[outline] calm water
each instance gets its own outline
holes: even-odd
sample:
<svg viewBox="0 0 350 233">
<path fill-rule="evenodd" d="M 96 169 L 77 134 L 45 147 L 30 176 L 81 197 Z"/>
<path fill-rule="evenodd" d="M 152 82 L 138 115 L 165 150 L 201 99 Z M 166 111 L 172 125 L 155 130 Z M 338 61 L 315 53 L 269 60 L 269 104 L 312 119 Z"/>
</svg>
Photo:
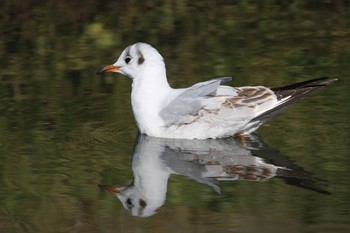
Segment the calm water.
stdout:
<svg viewBox="0 0 350 233">
<path fill-rule="evenodd" d="M 0 142 L 0 232 L 195 232 L 350 232 L 350 158 L 349 154 L 350 106 L 350 6 L 340 1 L 291 1 L 287 4 L 261 3 L 238 1 L 234 4 L 224 3 L 182 1 L 162 4 L 148 3 L 135 5 L 132 1 L 93 3 L 47 1 L 43 3 L 27 0 L 17 4 L 13 1 L 0 3 Z M 269 122 L 243 144 L 234 139 L 197 141 L 157 139 L 143 136 L 138 137 L 130 106 L 130 80 L 117 74 L 100 77 L 95 75 L 98 68 L 114 62 L 125 47 L 138 41 L 148 42 L 157 48 L 166 59 L 169 81 L 173 87 L 185 87 L 197 82 L 220 76 L 233 76 L 232 85 L 254 85 L 279 86 L 316 77 L 327 76 L 338 78 L 339 82 L 308 97 Z M 107 187 L 121 187 L 125 192 L 117 197 Z"/>
</svg>

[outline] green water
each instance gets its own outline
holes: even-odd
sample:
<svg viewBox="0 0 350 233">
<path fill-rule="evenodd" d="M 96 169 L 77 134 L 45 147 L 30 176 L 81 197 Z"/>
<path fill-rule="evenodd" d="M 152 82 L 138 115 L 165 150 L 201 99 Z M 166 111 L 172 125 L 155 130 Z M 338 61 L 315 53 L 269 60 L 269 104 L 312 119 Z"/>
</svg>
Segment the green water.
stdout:
<svg viewBox="0 0 350 233">
<path fill-rule="evenodd" d="M 0 232 L 186 232 L 349 232 L 350 200 L 350 158 L 349 153 L 350 107 L 350 5 L 345 1 L 247 1 L 226 2 L 222 1 L 167 1 L 140 3 L 136 1 L 106 1 L 102 3 L 91 1 L 1 1 L 0 7 Z M 326 195 L 312 189 L 290 184 L 277 176 L 262 182 L 242 180 L 234 181 L 218 181 L 221 193 L 183 173 L 171 174 L 168 181 L 166 198 L 153 217 L 141 218 L 130 215 L 114 195 L 100 190 L 98 184 L 121 186 L 132 184 L 135 168 L 132 163 L 132 155 L 137 133 L 130 106 L 130 80 L 116 73 L 100 77 L 94 75 L 98 69 L 114 62 L 125 47 L 138 41 L 150 43 L 160 51 L 166 61 L 169 81 L 173 87 L 185 87 L 200 81 L 222 76 L 233 76 L 232 85 L 253 85 L 280 86 L 317 77 L 328 76 L 340 79 L 337 83 L 310 96 L 265 124 L 257 133 L 265 145 L 256 156 L 261 156 L 274 165 L 285 164 L 285 160 L 298 171 L 304 171 L 316 180 L 328 180 L 314 185 L 332 194 Z M 169 161 L 160 156 L 161 161 Z"/>
</svg>

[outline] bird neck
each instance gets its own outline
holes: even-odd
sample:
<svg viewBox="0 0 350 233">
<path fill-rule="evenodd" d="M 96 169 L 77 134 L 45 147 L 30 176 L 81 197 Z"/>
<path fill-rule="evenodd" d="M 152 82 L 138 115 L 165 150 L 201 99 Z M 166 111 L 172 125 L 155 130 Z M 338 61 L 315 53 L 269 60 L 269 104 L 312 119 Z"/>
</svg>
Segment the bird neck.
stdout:
<svg viewBox="0 0 350 233">
<path fill-rule="evenodd" d="M 132 90 L 131 97 L 132 106 L 135 119 L 137 123 L 139 129 L 141 133 L 152 134 L 153 136 L 155 132 L 152 133 L 150 132 L 160 127 L 162 120 L 159 115 L 159 113 L 166 102 L 169 98 L 169 96 L 172 90 L 167 80 L 165 66 L 157 64 L 153 66 L 149 65 L 143 69 L 141 71 L 138 75 L 133 78 Z"/>
<path fill-rule="evenodd" d="M 165 200 L 166 196 L 168 180 L 171 172 L 164 164 L 160 157 L 162 153 L 160 152 L 161 148 L 151 144 L 152 145 L 145 145 L 140 149 L 143 151 L 136 151 L 137 155 L 135 157 L 133 161 L 133 172 L 134 180 L 133 184 L 143 195 L 149 199 L 161 200 Z"/>
<path fill-rule="evenodd" d="M 133 91 L 137 91 L 143 93 L 152 94 L 152 96 L 155 95 L 160 95 L 165 91 L 169 91 L 167 90 L 171 89 L 168 83 L 166 73 L 166 69 L 164 63 L 159 63 L 153 62 L 155 63 L 150 63 L 146 66 L 141 69 L 140 69 L 139 73 L 137 73 L 133 79 Z"/>
<path fill-rule="evenodd" d="M 151 169 L 146 173 L 138 174 L 134 174 L 134 185 L 143 195 L 149 199 L 161 200 L 165 200 L 167 191 L 167 185 L 170 174 L 170 173 L 164 171 L 160 171 L 156 169 Z"/>
</svg>

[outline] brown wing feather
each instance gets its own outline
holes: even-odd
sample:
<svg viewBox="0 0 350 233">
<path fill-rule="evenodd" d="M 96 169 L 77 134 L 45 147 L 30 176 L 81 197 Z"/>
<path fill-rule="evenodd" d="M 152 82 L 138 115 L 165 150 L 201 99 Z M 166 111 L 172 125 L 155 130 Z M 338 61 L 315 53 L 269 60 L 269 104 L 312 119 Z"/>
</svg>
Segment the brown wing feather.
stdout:
<svg viewBox="0 0 350 233">
<path fill-rule="evenodd" d="M 267 101 L 274 98 L 273 93 L 269 88 L 257 86 L 258 87 L 242 87 L 236 88 L 237 96 L 232 97 L 225 100 L 222 104 L 223 106 L 231 108 L 242 107 L 242 106 L 249 107 L 254 107 Z"/>
</svg>

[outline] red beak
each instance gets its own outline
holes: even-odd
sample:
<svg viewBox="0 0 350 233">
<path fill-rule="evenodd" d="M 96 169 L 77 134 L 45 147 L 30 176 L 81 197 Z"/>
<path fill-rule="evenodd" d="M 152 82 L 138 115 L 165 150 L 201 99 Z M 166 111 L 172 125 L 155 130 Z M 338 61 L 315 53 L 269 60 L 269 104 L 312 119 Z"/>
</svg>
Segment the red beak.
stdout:
<svg viewBox="0 0 350 233">
<path fill-rule="evenodd" d="M 119 66 L 109 65 L 104 67 L 98 71 L 97 70 L 97 74 L 100 74 L 112 72 L 118 72 L 120 68 Z"/>
</svg>

